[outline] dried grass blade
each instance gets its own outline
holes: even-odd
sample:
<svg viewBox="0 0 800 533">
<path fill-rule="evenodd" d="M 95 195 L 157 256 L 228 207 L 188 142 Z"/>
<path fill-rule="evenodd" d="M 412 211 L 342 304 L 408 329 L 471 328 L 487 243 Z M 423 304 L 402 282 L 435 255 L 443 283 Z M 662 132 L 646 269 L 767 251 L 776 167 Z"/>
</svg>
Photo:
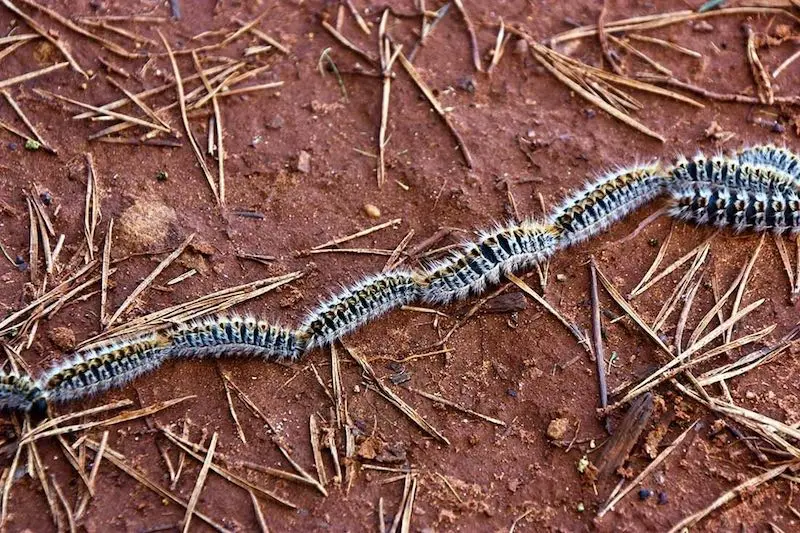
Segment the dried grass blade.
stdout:
<svg viewBox="0 0 800 533">
<path fill-rule="evenodd" d="M 147 488 L 160 496 L 168 499 L 185 509 L 187 504 L 172 493 L 168 491 L 149 479 L 137 469 L 128 464 L 125 460 L 123 455 L 108 447 L 105 456 L 108 461 L 141 484 Z M 195 510 L 194 515 L 202 520 L 217 531 L 224 533 L 230 533 L 230 531 L 206 515 Z M 99 451 L 99 444 L 91 439 L 87 437 L 86 442 L 87 447 L 95 451 Z"/>
<path fill-rule="evenodd" d="M 202 462 L 202 466 L 197 478 L 196 482 L 188 503 L 183 521 L 182 533 L 187 533 L 189 530 L 191 519 L 203 488 L 213 458 L 217 443 L 218 437 L 217 432 L 213 432 L 205 459 Z"/>
<path fill-rule="evenodd" d="M 745 267 L 744 274 L 741 280 L 734 300 L 731 316 L 737 313 L 740 305 L 751 273 L 765 240 L 766 234 L 762 234 L 758 244 L 753 254 Z M 733 323 L 725 335 L 726 342 L 729 342 L 733 333 Z"/>
<path fill-rule="evenodd" d="M 753 490 L 760 485 L 782 474 L 795 463 L 787 463 L 769 470 L 749 479 L 730 490 L 724 493 L 708 506 L 701 510 L 688 516 L 673 526 L 668 533 L 677 533 L 696 524 L 706 516 L 715 510 L 721 507 L 735 498 Z"/>
<path fill-rule="evenodd" d="M 410 419 L 415 424 L 426 433 L 430 435 L 446 445 L 450 444 L 449 440 L 423 418 L 414 408 L 409 405 L 398 396 L 382 382 L 368 362 L 362 357 L 349 348 L 344 345 L 348 354 L 359 364 L 365 374 L 370 378 L 376 389 L 388 402 L 394 406 Z"/>
<path fill-rule="evenodd" d="M 477 412 L 462 406 L 450 400 L 444 398 L 438 395 L 432 394 L 412 387 L 408 387 L 409 390 L 442 405 L 448 406 L 457 410 L 488 422 L 492 424 L 505 427 L 506 423 L 503 421 Z"/>
<path fill-rule="evenodd" d="M 196 234 L 193 233 L 177 248 L 172 253 L 159 263 L 156 267 L 132 292 L 124 301 L 109 319 L 108 324 L 109 326 L 115 322 L 136 299 L 153 281 L 158 275 L 176 259 L 177 259 L 192 240 Z"/>
</svg>

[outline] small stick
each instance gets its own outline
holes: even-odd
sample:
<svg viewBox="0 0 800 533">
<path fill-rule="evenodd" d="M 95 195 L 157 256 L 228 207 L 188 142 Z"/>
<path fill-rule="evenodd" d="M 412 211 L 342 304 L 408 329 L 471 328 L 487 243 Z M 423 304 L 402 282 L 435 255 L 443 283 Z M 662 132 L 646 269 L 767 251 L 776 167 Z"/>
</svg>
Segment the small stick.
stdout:
<svg viewBox="0 0 800 533">
<path fill-rule="evenodd" d="M 328 481 L 322 454 L 320 448 L 321 433 L 316 416 L 313 412 L 309 417 L 309 424 L 310 440 L 315 466 L 318 476 L 319 483 L 324 486 L 328 485 Z"/>
<path fill-rule="evenodd" d="M 388 272 L 399 266 L 405 259 L 405 257 L 401 258 L 401 256 L 407 247 L 409 242 L 414 237 L 415 232 L 412 228 L 400 242 L 394 250 L 384 266 L 381 272 Z"/>
<path fill-rule="evenodd" d="M 252 490 L 248 489 L 248 493 L 250 494 L 253 507 L 260 528 L 262 533 L 269 533 L 269 529 L 266 523 L 264 515 L 260 505 L 255 494 Z"/>
<path fill-rule="evenodd" d="M 281 52 L 286 55 L 290 55 L 291 54 L 290 50 L 274 39 L 267 34 L 255 27 L 250 27 L 248 31 L 270 45 L 274 47 Z M 248 24 L 246 22 L 235 16 L 233 20 L 242 26 L 246 26 Z"/>
<path fill-rule="evenodd" d="M 376 65 L 379 61 L 371 54 L 363 50 L 355 44 L 350 41 L 335 28 L 323 19 L 322 25 L 338 42 L 367 61 L 372 65 Z"/>
<path fill-rule="evenodd" d="M 776 68 L 772 73 L 772 78 L 777 78 L 780 74 L 800 57 L 800 50 L 798 50 L 789 57 Z"/>
<path fill-rule="evenodd" d="M 220 199 L 216 184 L 213 179 L 204 158 L 191 129 L 186 111 L 186 103 L 183 84 L 178 66 L 174 55 L 166 39 L 158 29 L 157 31 L 167 51 L 175 78 L 175 84 L 177 92 L 178 101 L 185 130 L 198 162 L 218 204 L 221 205 Z"/>
<path fill-rule="evenodd" d="M 107 326 L 107 311 L 108 289 L 108 282 L 110 266 L 110 261 L 112 242 L 113 225 L 114 219 L 112 218 L 109 223 L 105 238 L 102 261 L 101 272 L 101 290 L 100 313 L 100 321 L 101 327 Z"/>
<path fill-rule="evenodd" d="M 226 398 L 231 416 L 234 422 L 239 437 L 243 444 L 247 444 L 246 437 L 240 423 L 235 409 L 233 405 L 230 389 L 228 382 L 229 380 L 218 361 L 217 362 L 217 370 L 222 380 L 225 391 Z"/>
<path fill-rule="evenodd" d="M 604 0 L 597 22 L 597 35 L 603 55 L 614 73 L 621 76 L 624 76 L 624 72 L 614 56 L 614 55 L 608 44 L 608 37 L 605 31 L 605 20 L 607 13 L 607 0 Z"/>
<path fill-rule="evenodd" d="M 339 355 L 335 348 L 334 344 L 331 344 L 331 370 L 332 392 L 333 393 L 337 427 L 341 429 L 342 427 L 342 418 L 345 413 L 345 407 L 341 374 L 341 365 Z"/>
<path fill-rule="evenodd" d="M 759 255 L 765 239 L 766 234 L 762 234 L 758 244 L 754 252 L 746 266 L 735 297 L 731 313 L 731 316 L 735 315 L 738 311 L 752 270 Z M 725 342 L 730 342 L 733 332 L 733 323 L 725 335 Z"/>
<path fill-rule="evenodd" d="M 36 139 L 45 150 L 57 156 L 57 151 L 50 146 L 42 137 L 26 116 L 8 91 L 2 90 L 3 95 L 9 104 L 14 110 L 23 122 L 33 134 Z"/>
<path fill-rule="evenodd" d="M 163 260 L 157 266 L 132 292 L 119 307 L 114 313 L 108 321 L 107 325 L 109 326 L 115 322 L 121 315 L 135 300 L 153 281 L 156 277 L 180 255 L 192 240 L 196 234 L 190 234 L 188 238 L 168 256 Z"/>
<path fill-rule="evenodd" d="M 577 340 L 580 345 L 582 345 L 587 352 L 592 353 L 589 341 L 575 324 L 570 322 L 556 309 L 541 296 L 528 286 L 523 280 L 512 274 L 508 273 L 504 275 L 524 292 L 531 297 L 541 305 L 549 312 L 560 322 L 564 325 Z"/>
<path fill-rule="evenodd" d="M 64 509 L 67 519 L 68 528 L 71 533 L 75 533 L 76 529 L 75 517 L 69 504 L 64 494 L 53 475 L 51 473 L 50 479 L 56 494 Z"/>
<path fill-rule="evenodd" d="M 218 163 L 218 181 L 219 201 L 222 208 L 225 209 L 225 184 L 224 165 L 225 153 L 223 145 L 223 130 L 221 114 L 217 98 L 213 92 L 201 66 L 200 61 L 196 53 L 193 52 L 192 55 L 194 63 L 199 74 L 211 97 L 216 135 L 216 147 Z M 209 136 L 211 139 L 212 131 L 210 128 Z"/>
<path fill-rule="evenodd" d="M 511 35 L 505 35 L 505 26 L 502 17 L 500 19 L 500 25 L 497 36 L 494 49 L 492 53 L 492 58 L 489 66 L 485 72 L 490 75 L 494 69 L 498 64 L 504 53 L 505 47 L 510 38 Z"/>
<path fill-rule="evenodd" d="M 365 236 L 388 227 L 400 224 L 403 219 L 397 218 L 377 225 L 344 237 L 334 239 L 320 245 L 315 246 L 310 250 L 319 250 L 340 244 L 361 237 Z"/>
<path fill-rule="evenodd" d="M 713 502 L 705 508 L 684 518 L 670 529 L 668 533 L 677 533 L 693 526 L 709 514 L 737 497 L 750 493 L 758 486 L 784 473 L 790 467 L 794 465 L 792 461 L 769 470 L 749 479 L 730 490 L 725 492 Z"/>
<path fill-rule="evenodd" d="M 648 36 L 636 34 L 628 34 L 627 38 L 637 41 L 650 43 L 665 47 L 695 58 L 703 58 L 702 54 L 696 51 L 679 45 L 670 41 Z"/>
<path fill-rule="evenodd" d="M 20 83 L 24 82 L 60 69 L 70 64 L 67 62 L 61 62 L 48 67 L 43 68 L 39 70 L 33 71 L 11 78 L 0 80 L 0 89 L 4 89 Z M 8 1 L 6 0 L 0 0 L 1 1 Z"/>
<path fill-rule="evenodd" d="M 597 270 L 595 259 L 591 255 L 590 260 L 591 288 L 592 322 L 593 342 L 594 353 L 596 361 L 601 408 L 608 406 L 608 394 L 606 378 L 607 373 L 604 355 L 604 348 L 602 334 L 601 313 L 598 293 Z M 606 418 L 606 428 L 609 429 L 609 422 Z"/>
<path fill-rule="evenodd" d="M 220 91 L 216 96 L 220 97 L 224 97 L 237 95 L 280 87 L 284 85 L 284 81 L 279 81 L 275 82 L 272 82 L 261 84 L 225 90 Z"/>
<path fill-rule="evenodd" d="M 604 444 L 599 457 L 594 463 L 597 468 L 597 475 L 598 479 L 611 475 L 626 461 L 648 423 L 654 408 L 653 395 L 648 393 L 634 400 L 613 434 Z"/>
<path fill-rule="evenodd" d="M 89 476 L 89 491 L 84 494 L 77 507 L 75 514 L 75 517 L 78 521 L 82 517 L 85 511 L 94 490 L 95 491 L 97 475 L 108 443 L 109 431 L 107 430 L 103 432 L 98 450 L 96 452 L 95 456 Z"/>
<path fill-rule="evenodd" d="M 416 69 L 401 51 L 397 56 L 401 64 L 440 117 L 441 117 L 455 139 L 467 164 L 470 169 L 474 168 L 472 157 L 463 139 L 453 124 L 449 116 L 436 98 L 431 90 L 421 77 Z"/>
<path fill-rule="evenodd" d="M 749 24 L 744 24 L 744 30 L 747 38 L 746 49 L 746 53 L 759 98 L 762 104 L 773 105 L 775 99 L 769 75 L 766 71 L 758 55 L 755 42 L 755 35 L 752 28 Z"/>
<path fill-rule="evenodd" d="M 506 423 L 503 421 L 477 412 L 462 406 L 450 400 L 448 400 L 438 395 L 433 394 L 411 387 L 406 387 L 411 391 L 433 401 L 453 408 L 464 413 L 471 415 L 495 425 L 506 427 Z"/>
<path fill-rule="evenodd" d="M 369 27 L 366 22 L 360 14 L 355 6 L 353 5 L 352 0 L 344 0 L 345 5 L 346 5 L 355 19 L 358 25 L 361 29 L 367 36 L 371 35 L 371 31 Z"/>
<path fill-rule="evenodd" d="M 423 5 L 422 26 L 420 37 L 409 54 L 408 55 L 409 61 L 413 62 L 419 50 L 426 44 L 426 40 L 438 24 L 447 13 L 452 4 L 449 1 L 436 11 L 431 22 L 427 22 L 428 15 L 425 11 Z"/>
<path fill-rule="evenodd" d="M 209 469 L 211 465 L 218 438 L 217 432 L 214 432 L 209 445 L 205 460 L 204 460 L 195 485 L 188 503 L 182 529 L 183 533 L 187 533 L 189 530 L 190 522 L 204 485 Z"/>
<path fill-rule="evenodd" d="M 480 55 L 480 51 L 474 26 L 463 4 L 462 0 L 454 0 L 455 5 L 463 17 L 469 37 L 471 46 L 473 63 L 478 72 L 484 72 L 481 62 Z"/>
<path fill-rule="evenodd" d="M 39 234 L 38 220 L 35 215 L 35 209 L 29 197 L 26 196 L 26 201 L 28 206 L 29 218 L 29 265 L 31 282 L 34 286 L 38 286 L 38 262 Z"/>
</svg>

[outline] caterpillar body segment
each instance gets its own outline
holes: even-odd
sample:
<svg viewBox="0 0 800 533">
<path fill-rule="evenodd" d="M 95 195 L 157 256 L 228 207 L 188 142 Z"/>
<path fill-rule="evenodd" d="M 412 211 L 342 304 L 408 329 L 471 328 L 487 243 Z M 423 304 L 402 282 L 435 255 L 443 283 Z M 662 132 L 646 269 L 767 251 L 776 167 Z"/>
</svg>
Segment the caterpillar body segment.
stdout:
<svg viewBox="0 0 800 533">
<path fill-rule="evenodd" d="M 222 315 L 180 324 L 165 332 L 170 342 L 167 352 L 170 357 L 185 357 L 196 358 L 234 355 L 252 357 L 261 357 L 268 360 L 285 360 L 296 361 L 306 350 L 306 339 L 293 330 L 252 317 L 228 316 Z"/>
<path fill-rule="evenodd" d="M 778 166 L 766 164 L 758 161 L 757 157 L 743 158 L 730 158 L 720 155 L 708 158 L 701 153 L 697 155 L 692 159 L 680 158 L 671 171 L 670 187 L 681 186 L 704 186 L 726 187 L 732 190 L 756 192 L 787 191 L 800 192 L 800 182 Z"/>
<path fill-rule="evenodd" d="M 3 411 L 15 411 L 30 412 L 36 418 L 42 418 L 46 412 L 47 406 L 46 395 L 39 385 L 29 377 L 15 374 L 0 374 L 0 405 Z"/>
<path fill-rule="evenodd" d="M 392 310 L 413 302 L 419 298 L 420 288 L 416 277 L 411 271 L 399 270 L 366 278 L 349 287 L 344 287 L 341 292 L 324 301 L 317 309 L 308 315 L 298 330 L 298 334 L 307 340 L 307 350 L 327 345 L 374 319 Z"/>
<path fill-rule="evenodd" d="M 151 334 L 138 338 L 115 342 L 105 346 L 77 353 L 69 361 L 54 368 L 43 377 L 41 383 L 49 402 L 66 402 L 93 395 L 108 389 L 123 386 L 135 378 L 160 366 L 167 356 L 168 339 L 160 334 Z"/>
<path fill-rule="evenodd" d="M 754 146 L 740 151 L 735 156 L 740 163 L 758 165 L 769 167 L 784 173 L 791 177 L 795 184 L 800 185 L 800 158 L 791 151 L 784 147 L 779 147 L 772 144 Z"/>
<path fill-rule="evenodd" d="M 647 165 L 637 165 L 607 173 L 585 187 L 581 191 L 566 198 L 550 217 L 548 222 L 556 228 L 560 235 L 560 248 L 565 248 L 586 240 L 608 229 L 611 225 L 665 192 L 667 177 L 659 162 Z"/>
<path fill-rule="evenodd" d="M 450 257 L 431 266 L 422 276 L 419 282 L 421 289 L 421 296 L 424 301 L 436 303 L 445 303 L 483 292 L 487 285 L 497 283 L 503 273 L 515 272 L 531 266 L 548 258 L 557 250 L 559 235 L 555 228 L 530 221 L 526 221 L 518 225 L 511 224 L 481 234 L 476 243 L 466 243 L 460 251 L 453 253 Z"/>
<path fill-rule="evenodd" d="M 800 196 L 793 192 L 780 192 L 744 191 L 727 187 L 691 186 L 676 187 L 672 191 L 670 214 L 679 219 L 703 225 L 707 224 L 722 228 L 730 228 L 738 232 L 749 230 L 761 232 L 772 231 L 778 235 L 786 232 L 797 233 L 800 229 Z"/>
</svg>

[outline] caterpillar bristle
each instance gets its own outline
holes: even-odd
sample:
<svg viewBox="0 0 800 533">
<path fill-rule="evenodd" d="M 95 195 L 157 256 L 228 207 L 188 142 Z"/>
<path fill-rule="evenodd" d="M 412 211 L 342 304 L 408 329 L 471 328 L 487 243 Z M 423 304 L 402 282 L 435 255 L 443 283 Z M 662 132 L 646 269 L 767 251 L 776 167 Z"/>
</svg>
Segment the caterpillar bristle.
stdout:
<svg viewBox="0 0 800 533">
<path fill-rule="evenodd" d="M 787 174 L 793 181 L 796 185 L 800 185 L 800 158 L 789 149 L 771 144 L 755 146 L 741 150 L 734 155 L 741 164 L 751 164 L 765 166 Z"/>
<path fill-rule="evenodd" d="M 445 303 L 483 292 L 487 285 L 498 283 L 501 274 L 514 272 L 544 260 L 555 252 L 558 241 L 558 234 L 555 228 L 530 221 L 526 221 L 518 225 L 512 223 L 482 234 L 476 243 L 466 243 L 460 251 L 455 252 L 448 258 L 432 265 L 420 278 L 421 296 L 424 301 L 435 303 Z"/>
<path fill-rule="evenodd" d="M 46 412 L 46 402 L 45 393 L 37 383 L 29 377 L 15 374 L 0 374 L 0 405 L 3 411 L 15 411 L 30 412 L 38 418 Z"/>
<path fill-rule="evenodd" d="M 46 392 L 48 401 L 57 402 L 66 402 L 90 396 L 111 388 L 123 386 L 135 378 L 158 367 L 166 357 L 166 339 L 161 335 L 153 333 L 139 337 L 118 339 L 106 345 L 75 353 L 70 360 L 52 369 L 42 379 L 42 387 Z"/>
<path fill-rule="evenodd" d="M 253 357 L 261 357 L 268 360 L 297 360 L 306 349 L 305 338 L 295 331 L 248 316 L 247 317 L 220 315 L 180 324 L 164 332 L 170 343 L 167 353 L 171 357 L 220 357 L 230 355 Z"/>
<path fill-rule="evenodd" d="M 549 219 L 550 223 L 560 232 L 560 248 L 565 248 L 586 240 L 606 230 L 614 223 L 665 192 L 666 176 L 659 163 L 646 165 L 636 165 L 607 173 L 585 186 L 583 190 L 566 198 Z"/>
<path fill-rule="evenodd" d="M 690 186 L 673 187 L 670 214 L 674 217 L 701 225 L 711 225 L 722 228 L 727 227 L 739 232 L 750 230 L 759 232 L 772 231 L 778 235 L 786 232 L 797 233 L 800 229 L 800 197 L 794 192 L 780 192 L 744 191 L 722 186 Z"/>
<path fill-rule="evenodd" d="M 308 339 L 308 349 L 325 346 L 353 331 L 360 326 L 392 310 L 416 300 L 419 295 L 419 286 L 412 272 L 399 270 L 366 278 L 326 300 L 304 320 L 298 331 L 303 337 Z"/>
<path fill-rule="evenodd" d="M 700 153 L 691 160 L 683 158 L 673 167 L 669 187 L 692 186 L 715 186 L 726 187 L 731 190 L 755 192 L 788 191 L 799 191 L 798 187 L 799 183 L 786 172 L 780 168 L 759 162 L 756 158 L 743 159 L 726 157 L 720 155 L 709 158 Z"/>
</svg>

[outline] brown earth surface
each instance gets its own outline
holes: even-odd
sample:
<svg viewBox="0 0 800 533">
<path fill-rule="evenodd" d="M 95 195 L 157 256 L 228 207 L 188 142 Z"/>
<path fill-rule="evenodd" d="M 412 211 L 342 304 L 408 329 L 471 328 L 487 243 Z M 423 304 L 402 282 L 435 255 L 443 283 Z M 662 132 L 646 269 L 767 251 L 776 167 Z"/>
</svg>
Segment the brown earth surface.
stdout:
<svg viewBox="0 0 800 533">
<path fill-rule="evenodd" d="M 415 65 L 452 117 L 472 155 L 474 168 L 468 169 L 449 132 L 402 69 L 395 68 L 388 125 L 387 184 L 376 186 L 376 157 L 382 84 L 378 77 L 342 73 L 347 100 L 333 74 L 320 75 L 317 64 L 325 48 L 343 73 L 364 60 L 343 48 L 321 26 L 323 16 L 336 21 L 337 1 L 182 1 L 182 19 L 161 24 L 114 22 L 155 41 L 159 28 L 175 50 L 217 42 L 242 21 L 267 13 L 258 26 L 291 49 L 291 55 L 270 52 L 253 61 L 267 67 L 256 83 L 284 80 L 281 88 L 219 98 L 225 131 L 227 212 L 217 206 L 184 135 L 179 148 L 101 143 L 86 138 L 110 123 L 73 120 L 74 107 L 35 95 L 35 87 L 99 106 L 122 95 L 108 81 L 100 57 L 133 74 L 121 83 L 132 91 L 156 86 L 173 77 L 167 59 L 121 58 L 17 1 L 18 5 L 69 44 L 78 63 L 96 73 L 87 80 L 67 68 L 9 89 L 58 156 L 24 149 L 19 139 L 0 131 L 0 240 L 12 257 L 28 258 L 28 221 L 23 190 L 49 191 L 54 201 L 47 209 L 58 233 L 66 236 L 61 265 L 84 251 L 85 153 L 92 152 L 98 177 L 102 214 L 95 243 L 100 251 L 108 221 L 115 218 L 112 258 L 152 250 L 161 254 L 130 256 L 112 276 L 109 309 L 115 310 L 161 259 L 194 232 L 196 247 L 166 269 L 123 318 L 127 319 L 234 285 L 298 270 L 306 276 L 236 309 L 294 325 L 322 296 L 384 266 L 387 257 L 338 253 L 304 256 L 294 253 L 397 217 L 401 223 L 345 245 L 391 250 L 413 229 L 411 247 L 445 227 L 462 229 L 437 246 L 453 243 L 514 214 L 509 189 L 520 214 L 541 217 L 540 195 L 548 207 L 604 169 L 637 161 L 772 142 L 799 149 L 793 108 L 721 103 L 701 98 L 703 109 L 639 92 L 633 93 L 644 107 L 635 117 L 667 138 L 663 144 L 623 125 L 563 86 L 512 38 L 492 76 L 475 71 L 463 19 L 452 7 L 416 55 Z M 642 501 L 635 490 L 601 520 L 594 517 L 621 477 L 615 473 L 589 484 L 576 467 L 585 453 L 592 461 L 607 436 L 598 408 L 596 366 L 567 330 L 533 301 L 516 314 L 477 313 L 449 339 L 446 352 L 392 363 L 428 351 L 476 300 L 439 309 L 448 316 L 397 310 L 346 338 L 346 345 L 369 360 L 380 377 L 450 441 L 449 447 L 423 433 L 369 386 L 357 365 L 341 351 L 343 385 L 358 453 L 350 486 L 329 483 L 326 498 L 309 486 L 236 467 L 237 460 L 291 471 L 273 441 L 277 437 L 307 471 L 315 472 L 309 437 L 309 416 L 331 421 L 331 403 L 314 372 L 330 387 L 330 350 L 318 350 L 291 367 L 241 358 L 218 364 L 273 423 L 276 436 L 237 399 L 233 401 L 247 443 L 242 442 L 230 413 L 220 372 L 214 361 L 173 362 L 119 390 L 57 410 L 63 413 L 128 398 L 139 406 L 192 394 L 194 398 L 142 420 L 110 426 L 109 446 L 162 487 L 171 485 L 159 446 L 175 461 L 179 453 L 153 427 L 187 428 L 194 442 L 218 433 L 218 449 L 233 471 L 295 503 L 297 510 L 260 498 L 266 524 L 274 531 L 377 531 L 380 501 L 390 522 L 402 501 L 405 469 L 413 471 L 417 483 L 411 531 L 507 531 L 520 516 L 516 531 L 663 531 L 761 470 L 749 448 L 730 434 L 711 431 L 718 417 L 666 385 L 656 389 L 664 404 L 645 431 L 667 424 L 657 452 L 699 419 L 680 447 L 642 483 L 658 495 Z M 661 216 L 630 240 L 623 240 L 659 207 L 653 204 L 604 234 L 553 258 L 544 297 L 582 328 L 590 330 L 589 256 L 626 295 L 646 273 L 672 223 Z M 766 33 L 792 20 L 773 14 L 743 14 L 675 25 L 647 32 L 702 53 L 699 60 L 644 42 L 640 46 L 682 78 L 714 91 L 754 94 L 742 24 Z M 103 461 L 95 495 L 78 527 L 88 532 L 180 530 L 185 511 Z M 596 23 L 600 2 L 465 1 L 484 60 L 495 42 L 498 21 L 525 27 L 540 42 L 575 25 Z M 696 529 L 710 531 L 792 531 L 799 527 L 790 480 L 775 479 L 711 514 Z M 773 343 L 798 323 L 797 307 L 789 303 L 789 283 L 772 237 L 767 237 L 742 302 L 767 301 L 735 328 L 739 336 L 777 324 L 763 344 Z M 736 403 L 790 424 L 800 422 L 797 349 L 727 383 Z M 66 358 L 63 349 L 99 333 L 99 294 L 41 320 L 32 346 L 21 355 L 36 373 Z M 663 363 L 655 345 L 629 320 L 604 322 L 610 389 Z M 257 530 L 258 522 L 249 494 L 210 472 L 196 509 L 232 530 Z M 56 528 L 38 479 L 27 474 L 25 454 L 9 496 L 8 531 L 48 531 Z M 757 246 L 759 237 L 722 232 L 713 237 L 705 276 L 726 288 Z M 37 445 L 48 476 L 74 509 L 83 485 L 55 439 L 42 439 Z M 62 14 L 169 14 L 168 2 L 48 2 Z M 63 59 L 40 38 L 0 61 L 0 78 L 6 79 Z M 6 313 L 30 300 L 29 273 L 1 260 L 0 303 Z M 606 21 L 698 7 L 701 2 L 621 1 L 609 2 Z M 651 323 L 683 274 L 685 266 L 634 301 L 635 308 Z M 374 55 L 380 8 L 354 1 L 374 31 L 367 38 L 345 8 L 342 32 Z M 712 230 L 676 223 L 665 266 L 712 236 Z M 390 18 L 389 31 L 407 52 L 418 38 L 420 18 Z M 599 66 L 602 53 L 595 37 L 561 45 L 574 57 Z M 503 428 L 421 397 L 410 388 L 430 392 L 507 423 Z M 240 59 L 245 48 L 263 43 L 248 33 L 226 47 L 200 55 L 208 66 L 216 55 Z M 202 465 L 189 458 L 173 493 L 188 501 Z M 772 82 L 777 95 L 796 95 L 800 70 L 795 64 Z M 714 302 L 710 282 L 701 286 L 688 322 L 692 328 Z M 17 443 L 15 427 L 5 416 L 3 462 L 6 477 Z M 635 476 L 651 461 L 642 439 L 633 449 L 625 470 Z M 759 51 L 769 72 L 792 53 L 792 44 Z M 552 419 L 567 419 L 565 446 L 555 446 L 546 435 Z M 210 105 L 191 121 L 204 149 Z M 21 20 L 0 7 L 0 28 L 5 35 Z M 628 73 L 648 70 L 636 57 L 621 54 Z M 200 273 L 168 288 L 164 283 L 192 267 Z M 0 120 L 25 128 L 3 101 Z M 243 253 L 275 256 L 268 265 L 236 257 Z M 662 328 L 671 343 L 681 305 Z M 171 89 L 148 102 L 159 107 L 175 100 Z M 341 464 L 346 466 L 342 429 L 334 430 Z M 178 60 L 184 77 L 195 69 L 184 55 Z M 602 305 L 614 317 L 620 309 L 604 294 Z M 392 4 L 403 13 L 416 11 L 413 1 Z M 164 117 L 185 134 L 176 110 Z M 365 203 L 380 208 L 378 220 L 365 214 Z M 324 465 L 330 480 L 336 473 L 327 453 Z M 191 36 L 221 29 L 225 31 L 196 41 Z M 145 45 L 140 51 L 163 52 L 162 46 Z M 728 363 L 749 349 L 721 357 Z M 209 528 L 194 516 L 193 530 Z M 527 281 L 539 290 L 536 274 Z"/>
</svg>

